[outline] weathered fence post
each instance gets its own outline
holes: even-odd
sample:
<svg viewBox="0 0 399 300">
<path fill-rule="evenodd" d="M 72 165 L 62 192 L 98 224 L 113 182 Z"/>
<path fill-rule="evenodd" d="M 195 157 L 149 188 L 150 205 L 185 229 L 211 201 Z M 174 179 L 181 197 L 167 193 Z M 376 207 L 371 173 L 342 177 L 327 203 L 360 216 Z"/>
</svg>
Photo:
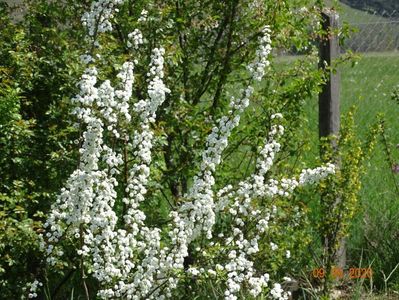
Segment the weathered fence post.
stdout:
<svg viewBox="0 0 399 300">
<path fill-rule="evenodd" d="M 328 32 L 328 38 L 320 42 L 320 56 L 319 67 L 324 68 L 327 72 L 327 80 L 319 95 L 319 134 L 320 138 L 339 134 L 340 122 L 340 75 L 338 70 L 330 68 L 336 59 L 339 58 L 340 52 L 340 48 L 338 38 L 335 33 L 339 25 L 337 13 L 331 10 L 322 13 L 323 21 L 323 29 Z M 341 239 L 339 242 L 339 248 L 336 257 L 336 263 L 339 267 L 344 268 L 346 264 L 346 252 L 345 239 Z M 341 200 L 337 199 L 337 203 Z M 337 146 L 334 143 L 333 147 Z"/>
<path fill-rule="evenodd" d="M 333 71 L 329 69 L 327 81 L 319 95 L 319 137 L 325 137 L 332 134 L 336 136 L 339 132 L 340 122 L 340 78 L 338 70 Z M 323 12 L 323 29 L 329 32 L 329 38 L 320 42 L 320 68 L 329 68 L 335 59 L 339 57 L 340 49 L 338 39 L 334 33 L 333 35 L 333 30 L 338 28 L 338 15 L 333 12 Z"/>
</svg>

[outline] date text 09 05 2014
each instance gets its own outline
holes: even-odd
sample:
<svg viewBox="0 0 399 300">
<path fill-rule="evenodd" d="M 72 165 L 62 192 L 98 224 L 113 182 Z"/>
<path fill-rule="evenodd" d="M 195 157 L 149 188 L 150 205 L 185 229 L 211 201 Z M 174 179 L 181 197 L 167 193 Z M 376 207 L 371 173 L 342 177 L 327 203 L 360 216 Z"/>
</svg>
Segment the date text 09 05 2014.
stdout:
<svg viewBox="0 0 399 300">
<path fill-rule="evenodd" d="M 350 268 L 347 274 L 350 279 L 371 279 L 373 275 L 373 272 L 371 268 Z M 331 276 L 336 279 L 341 279 L 345 277 L 345 273 L 343 269 L 338 267 L 332 267 L 331 272 Z M 326 277 L 326 272 L 324 268 L 317 268 L 312 270 L 312 276 L 315 278 L 321 279 Z"/>
</svg>

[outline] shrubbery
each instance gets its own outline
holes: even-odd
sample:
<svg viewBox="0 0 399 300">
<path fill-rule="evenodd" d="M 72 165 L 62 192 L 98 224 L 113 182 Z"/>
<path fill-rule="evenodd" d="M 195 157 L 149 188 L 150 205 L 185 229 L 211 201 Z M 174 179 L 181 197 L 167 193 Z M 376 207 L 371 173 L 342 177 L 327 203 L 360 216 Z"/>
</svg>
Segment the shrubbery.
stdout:
<svg viewBox="0 0 399 300">
<path fill-rule="evenodd" d="M 309 220 L 307 199 L 322 194 L 322 189 L 302 188 L 309 183 L 315 183 L 335 170 L 332 166 L 306 170 L 304 161 L 307 133 L 303 102 L 315 95 L 324 81 L 323 72 L 315 67 L 318 58 L 314 40 L 326 34 L 319 27 L 321 3 L 309 0 L 285 1 L 144 1 L 79 1 L 51 2 L 34 0 L 26 2 L 27 16 L 18 24 L 12 24 L 4 5 L 1 10 L 0 29 L 4 41 L 0 48 L 1 69 L 0 136 L 1 205 L 3 212 L 0 216 L 0 255 L 7 258 L 0 263 L 0 287 L 5 298 L 42 296 L 46 298 L 87 297 L 122 298 L 135 295 L 138 299 L 159 298 L 163 295 L 183 299 L 212 297 L 229 299 L 259 297 L 286 298 L 282 287 L 306 269 L 314 258 L 308 251 L 314 237 L 314 225 Z M 339 174 L 329 183 L 345 196 L 352 212 L 357 190 Z M 286 68 L 273 63 L 272 47 L 276 51 L 287 50 L 305 54 Z M 342 140 L 347 156 L 353 158 L 355 139 Z M 359 161 L 351 161 L 357 168 L 344 165 L 347 173 L 359 171 Z"/>
</svg>

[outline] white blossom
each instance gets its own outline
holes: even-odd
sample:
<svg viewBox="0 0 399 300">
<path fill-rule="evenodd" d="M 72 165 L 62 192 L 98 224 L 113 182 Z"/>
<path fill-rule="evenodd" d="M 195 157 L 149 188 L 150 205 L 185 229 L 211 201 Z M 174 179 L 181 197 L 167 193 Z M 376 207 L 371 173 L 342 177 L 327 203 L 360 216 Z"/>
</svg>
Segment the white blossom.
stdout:
<svg viewBox="0 0 399 300">
<path fill-rule="evenodd" d="M 134 31 L 128 34 L 128 36 L 127 47 L 132 48 L 137 50 L 142 43 L 143 45 L 143 36 L 140 30 L 139 29 L 135 29 Z"/>
<path fill-rule="evenodd" d="M 37 280 L 36 280 L 28 285 L 30 286 L 29 291 L 28 297 L 29 299 L 36 298 L 38 296 L 37 291 L 38 293 L 38 288 L 43 286 L 42 282 L 40 282 Z"/>
<path fill-rule="evenodd" d="M 141 11 L 141 12 L 140 16 L 138 20 L 138 22 L 145 22 L 147 19 L 148 15 L 148 11 L 144 9 Z"/>
<path fill-rule="evenodd" d="M 285 293 L 280 284 L 279 283 L 275 283 L 270 293 L 273 299 L 286 300 L 288 299 L 288 293 Z"/>
<path fill-rule="evenodd" d="M 85 13 L 82 18 L 83 25 L 87 27 L 89 37 L 93 37 L 99 33 L 103 33 L 112 30 L 111 20 L 114 16 L 115 12 L 117 12 L 116 6 L 124 2 L 124 0 L 100 0 L 96 1 L 93 1 L 90 8 L 90 11 Z"/>
<path fill-rule="evenodd" d="M 254 80 L 260 81 L 263 77 L 265 73 L 265 69 L 270 65 L 270 60 L 269 62 L 268 57 L 272 50 L 271 45 L 271 39 L 270 35 L 271 31 L 269 26 L 265 26 L 262 30 L 262 34 L 259 40 L 260 46 L 256 51 L 256 56 L 255 61 L 248 66 L 248 69 L 251 73 Z"/>
</svg>

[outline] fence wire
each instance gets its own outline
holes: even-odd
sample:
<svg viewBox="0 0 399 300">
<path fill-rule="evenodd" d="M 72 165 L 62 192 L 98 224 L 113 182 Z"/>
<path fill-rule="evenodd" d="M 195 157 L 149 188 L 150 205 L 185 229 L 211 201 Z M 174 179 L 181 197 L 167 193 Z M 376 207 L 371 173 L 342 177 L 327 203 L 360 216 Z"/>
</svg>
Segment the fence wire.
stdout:
<svg viewBox="0 0 399 300">
<path fill-rule="evenodd" d="M 341 71 L 341 102 L 344 111 L 351 105 L 354 104 L 358 106 L 359 112 L 358 116 L 360 125 L 374 116 L 376 112 L 385 112 L 390 113 L 393 103 L 390 102 L 390 96 L 394 90 L 399 84 L 399 19 L 395 17 L 396 11 L 386 12 L 382 14 L 372 13 L 359 10 L 351 9 L 342 16 L 342 20 L 348 23 L 355 30 L 345 42 L 342 48 L 345 51 L 351 51 L 360 57 L 354 67 L 350 66 L 344 66 Z"/>
<path fill-rule="evenodd" d="M 394 20 L 388 22 L 388 20 L 383 22 L 365 23 L 356 23 L 350 24 L 358 30 L 351 37 L 346 45 L 346 49 L 349 49 L 355 52 L 365 53 L 370 52 L 374 52 L 399 51 L 399 21 Z"/>
</svg>

